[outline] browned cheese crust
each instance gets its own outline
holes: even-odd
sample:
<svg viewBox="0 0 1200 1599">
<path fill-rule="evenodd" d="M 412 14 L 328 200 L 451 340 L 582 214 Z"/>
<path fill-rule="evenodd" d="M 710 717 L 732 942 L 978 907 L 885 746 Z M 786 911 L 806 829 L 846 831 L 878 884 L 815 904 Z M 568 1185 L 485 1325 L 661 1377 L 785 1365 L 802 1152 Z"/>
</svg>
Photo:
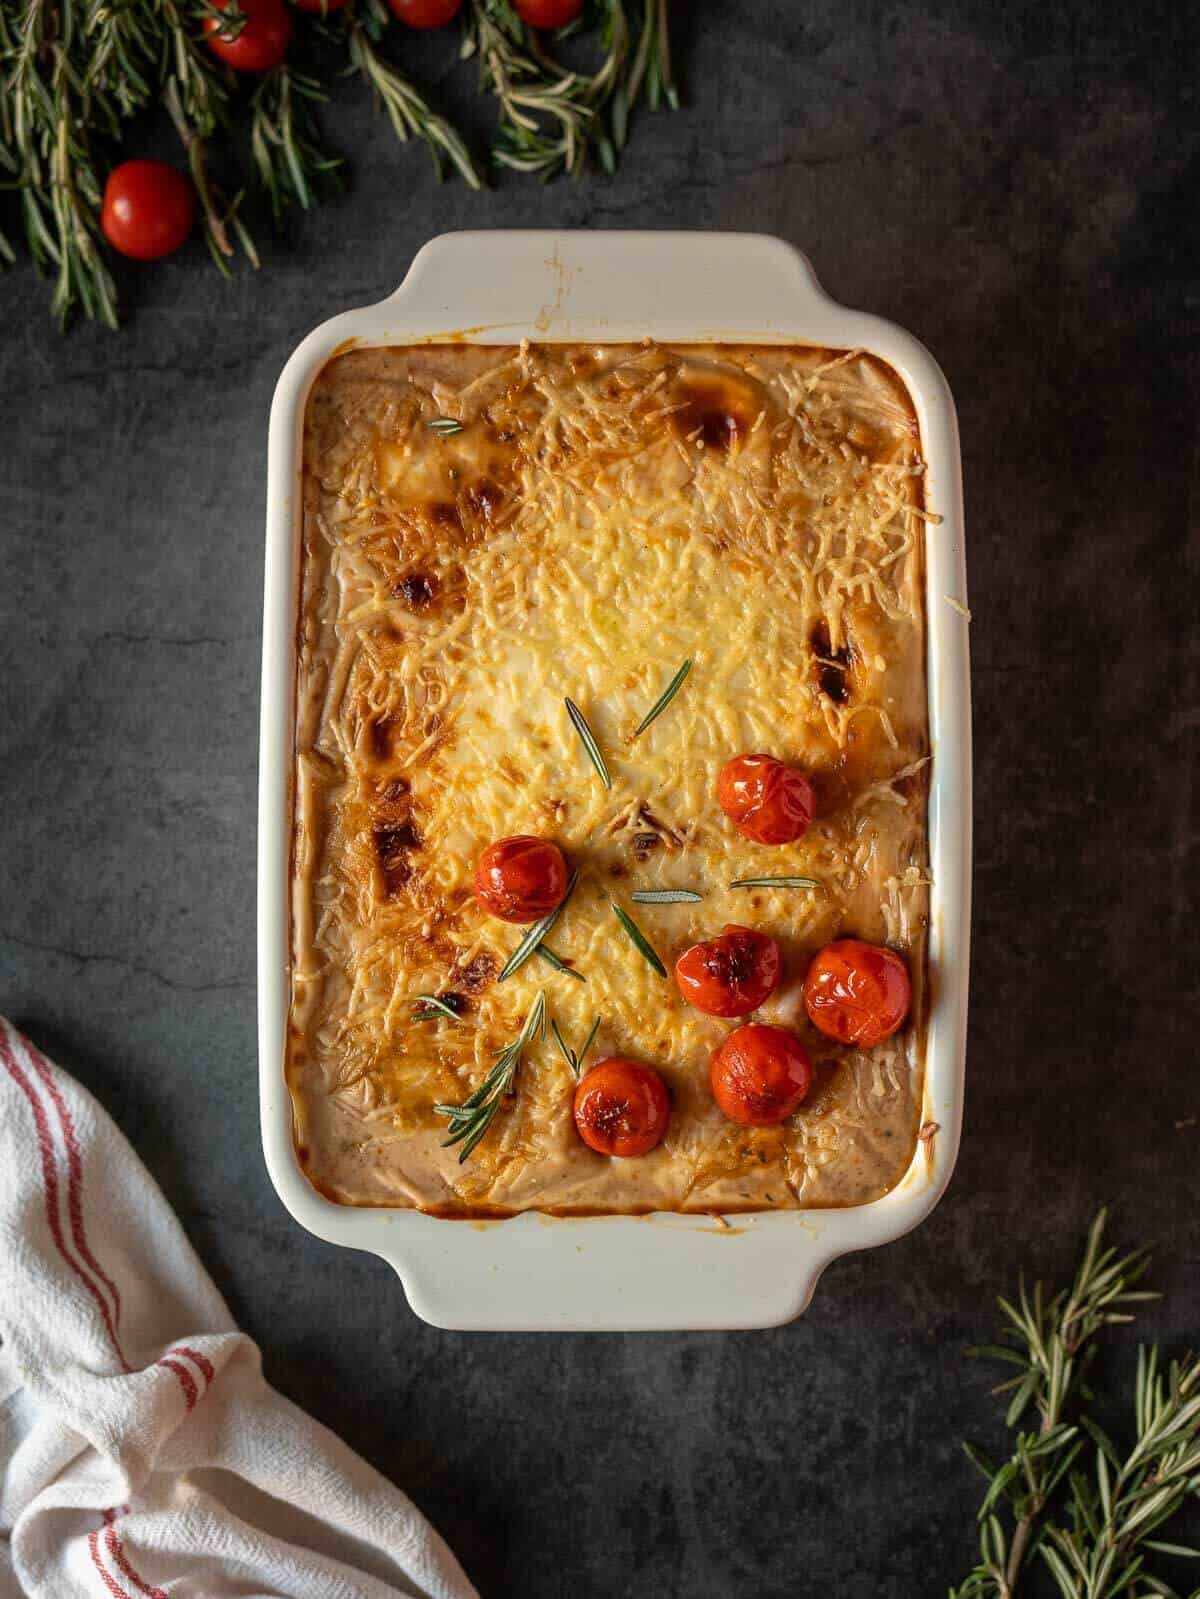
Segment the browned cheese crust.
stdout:
<svg viewBox="0 0 1200 1599">
<path fill-rule="evenodd" d="M 893 372 L 859 353 L 786 347 L 646 346 L 422 346 L 354 351 L 332 359 L 315 384 L 306 415 L 292 875 L 292 1002 L 287 1065 L 300 1161 L 318 1189 L 343 1203 L 419 1207 L 441 1213 L 719 1211 L 864 1204 L 896 1185 L 913 1157 L 921 1099 L 928 886 L 926 827 L 928 751 L 923 615 L 923 461 L 911 400 Z M 772 934 L 784 950 L 785 982 L 754 1019 L 796 1029 L 815 1059 L 818 1080 L 806 1104 L 783 1126 L 755 1131 L 725 1122 L 710 1097 L 709 1057 L 733 1025 L 689 1009 L 622 934 L 611 901 L 630 909 L 669 969 L 682 949 L 736 921 Z M 518 1031 L 538 990 L 572 1046 L 601 1018 L 594 1056 L 629 1055 L 658 1067 L 674 1100 L 667 1140 L 641 1160 L 608 1160 L 583 1147 L 572 1126 L 572 1074 L 550 1040 L 532 1045 L 488 1135 L 463 1166 L 432 1106 L 463 1101 Z M 810 1028 L 800 998 L 806 964 L 822 943 L 847 934 L 891 945 L 909 960 L 915 1013 L 900 1035 L 869 1051 L 841 1049 Z M 502 984 L 494 979 L 522 932 L 482 913 L 470 893 L 474 864 L 487 842 L 520 832 L 557 840 L 580 879 L 550 944 L 587 979 L 576 982 L 535 957 Z M 817 819 L 799 843 L 770 849 L 739 838 L 713 797 L 718 769 L 733 754 L 762 750 L 803 767 L 818 791 Z M 609 761 L 612 789 L 600 785 L 564 712 L 565 695 L 579 703 Z M 673 705 L 635 740 L 638 722 L 686 657 L 694 668 Z M 821 890 L 730 889 L 733 878 L 784 873 L 817 877 Z M 416 994 L 456 994 L 460 1021 L 412 1019 Z M 632 890 L 694 888 L 701 903 L 635 907 Z M 441 415 L 464 424 L 448 437 L 428 425 Z"/>
</svg>

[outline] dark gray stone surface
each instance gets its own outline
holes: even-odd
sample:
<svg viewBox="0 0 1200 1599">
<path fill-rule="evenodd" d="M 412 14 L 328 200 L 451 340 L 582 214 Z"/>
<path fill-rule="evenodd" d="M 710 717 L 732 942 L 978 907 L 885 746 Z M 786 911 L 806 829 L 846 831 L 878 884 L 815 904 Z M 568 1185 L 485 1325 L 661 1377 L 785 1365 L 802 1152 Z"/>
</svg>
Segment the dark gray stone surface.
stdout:
<svg viewBox="0 0 1200 1599">
<path fill-rule="evenodd" d="M 781 3 L 692 7 L 679 32 L 687 111 L 638 122 L 632 155 L 617 179 L 548 186 L 506 180 L 482 198 L 432 181 L 422 152 L 397 150 L 381 121 L 347 99 L 328 118 L 354 165 L 353 190 L 271 250 L 264 272 L 222 285 L 195 246 L 174 263 L 129 274 L 135 317 L 119 338 L 86 326 L 61 340 L 44 313 L 45 289 L 25 268 L 3 282 L 4 511 L 0 582 L 0 1005 L 103 1098 L 163 1185 L 278 1383 L 406 1487 L 444 1530 L 487 1595 L 896 1596 L 938 1593 L 966 1567 L 977 1491 L 957 1453 L 959 1436 L 994 1432 L 987 1374 L 960 1358 L 1021 1265 L 1062 1272 L 1095 1205 L 1112 1202 L 1122 1239 L 1156 1239 L 1169 1300 L 1153 1321 L 1178 1341 L 1200 1324 L 1199 1108 L 1194 932 L 1198 643 L 1194 615 L 1200 248 L 1195 10 L 1185 5 L 955 0 L 929 5 Z M 388 292 L 426 236 L 460 225 L 680 226 L 772 230 L 804 247 L 836 297 L 889 315 L 922 336 L 944 365 L 960 406 L 968 503 L 978 760 L 977 917 L 966 1142 L 950 1196 L 916 1236 L 831 1269 L 804 1321 L 765 1335 L 546 1337 L 448 1336 L 417 1323 L 387 1267 L 308 1239 L 284 1214 L 265 1178 L 256 1130 L 253 948 L 254 797 L 265 424 L 276 373 L 300 335 L 332 311 Z"/>
</svg>

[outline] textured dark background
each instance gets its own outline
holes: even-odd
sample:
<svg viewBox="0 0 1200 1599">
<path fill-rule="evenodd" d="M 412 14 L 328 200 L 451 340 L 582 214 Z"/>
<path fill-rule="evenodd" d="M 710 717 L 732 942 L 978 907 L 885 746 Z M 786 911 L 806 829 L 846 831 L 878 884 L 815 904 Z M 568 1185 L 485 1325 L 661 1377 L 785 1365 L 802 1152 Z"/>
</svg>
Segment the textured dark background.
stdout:
<svg viewBox="0 0 1200 1599">
<path fill-rule="evenodd" d="M 1193 905 L 1198 697 L 1195 560 L 1200 299 L 1196 10 L 1184 4 L 958 0 L 937 4 L 781 3 L 685 7 L 678 43 L 687 110 L 640 121 L 619 177 L 547 186 L 507 179 L 482 198 L 432 181 L 423 151 L 400 151 L 365 105 L 339 101 L 327 121 L 354 165 L 352 190 L 229 286 L 207 268 L 200 250 L 128 277 L 133 320 L 119 337 L 82 325 L 63 340 L 45 314 L 46 289 L 24 268 L 1 283 L 4 518 L 0 603 L 0 1005 L 102 1097 L 163 1185 L 276 1380 L 406 1488 L 441 1527 L 487 1595 L 894 1596 L 937 1594 L 966 1567 L 977 1488 L 957 1454 L 959 1435 L 993 1432 L 987 1374 L 960 1357 L 1021 1265 L 1061 1273 L 1094 1206 L 1111 1201 L 1122 1240 L 1155 1239 L 1168 1300 L 1154 1324 L 1177 1342 L 1200 1326 L 1200 1113 Z M 263 1171 L 257 1131 L 253 953 L 254 796 L 265 431 L 270 392 L 288 351 L 317 320 L 392 289 L 423 239 L 448 227 L 558 225 L 768 229 L 804 247 L 835 297 L 891 316 L 926 340 L 946 369 L 960 408 L 967 493 L 978 764 L 977 910 L 966 1145 L 949 1197 L 916 1236 L 831 1269 L 804 1321 L 769 1334 L 551 1337 L 448 1336 L 417 1323 L 386 1266 L 307 1238 L 282 1212 Z M 439 90 L 451 105 L 471 101 L 469 79 L 453 72 Z M 451 46 L 434 41 L 419 56 L 442 72 Z"/>
</svg>

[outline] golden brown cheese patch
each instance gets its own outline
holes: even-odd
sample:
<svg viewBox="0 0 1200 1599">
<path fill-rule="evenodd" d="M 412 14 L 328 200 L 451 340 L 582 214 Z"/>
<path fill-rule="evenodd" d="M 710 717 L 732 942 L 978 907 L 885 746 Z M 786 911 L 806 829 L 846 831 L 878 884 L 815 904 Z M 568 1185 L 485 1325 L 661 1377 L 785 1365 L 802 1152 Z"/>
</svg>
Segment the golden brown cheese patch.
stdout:
<svg viewBox="0 0 1200 1599">
<path fill-rule="evenodd" d="M 646 346 L 401 347 L 350 352 L 329 363 L 310 397 L 306 429 L 294 834 L 292 1020 L 287 1070 L 304 1167 L 322 1191 L 345 1203 L 417 1206 L 453 1215 L 534 1208 L 566 1211 L 725 1210 L 859 1204 L 884 1194 L 907 1170 L 918 1131 L 928 885 L 926 838 L 927 742 L 923 622 L 923 463 L 912 405 L 894 373 L 854 351 Z M 785 1126 L 756 1132 L 724 1122 L 710 1098 L 709 1057 L 732 1025 L 690 1010 L 623 937 L 612 902 L 630 909 L 668 967 L 687 945 L 737 921 L 773 934 L 784 950 L 786 980 L 757 1018 L 797 1029 L 819 1065 L 814 1094 Z M 642 1160 L 607 1160 L 582 1146 L 571 1123 L 572 1076 L 550 1042 L 534 1044 L 487 1138 L 461 1167 L 432 1105 L 464 1100 L 519 1029 L 539 988 L 567 1040 L 577 1047 L 598 1014 L 597 1052 L 646 1059 L 664 1074 L 674 1102 L 665 1143 Z M 815 1033 L 804 1018 L 799 985 L 814 950 L 844 933 L 890 944 L 906 955 L 914 977 L 915 1015 L 901 1035 L 870 1051 L 844 1051 Z M 555 838 L 579 873 L 579 885 L 550 942 L 587 980 L 579 983 L 535 958 L 503 984 L 495 979 L 521 932 L 480 913 L 469 890 L 475 861 L 487 842 L 518 832 Z M 717 771 L 734 753 L 770 751 L 810 772 L 818 795 L 817 819 L 801 842 L 772 850 L 739 838 L 713 798 Z M 581 705 L 610 765 L 612 789 L 599 784 L 565 715 L 565 695 Z M 637 723 L 686 657 L 695 664 L 674 704 L 638 739 Z M 733 878 L 785 873 L 818 877 L 822 890 L 730 889 Z M 700 904 L 633 906 L 632 890 L 686 886 L 704 895 Z M 415 995 L 448 994 L 461 1020 L 413 1021 Z M 463 423 L 447 437 L 427 425 L 441 415 Z"/>
</svg>

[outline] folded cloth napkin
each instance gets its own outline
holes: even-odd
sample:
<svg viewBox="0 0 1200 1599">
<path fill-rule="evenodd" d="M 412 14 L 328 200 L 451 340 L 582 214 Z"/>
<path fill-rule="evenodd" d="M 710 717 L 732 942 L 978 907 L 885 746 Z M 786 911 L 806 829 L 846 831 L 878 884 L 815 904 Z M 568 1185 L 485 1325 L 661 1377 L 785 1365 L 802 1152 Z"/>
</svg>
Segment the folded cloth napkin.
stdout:
<svg viewBox="0 0 1200 1599">
<path fill-rule="evenodd" d="M 468 1599 L 476 1594 L 452 1554 L 410 1501 L 330 1433 L 266 1385 L 256 1346 L 238 1330 L 162 1195 L 113 1122 L 85 1091 L 0 1018 L 0 1595 L 52 1599 L 382 1599 L 399 1594 Z"/>
</svg>

